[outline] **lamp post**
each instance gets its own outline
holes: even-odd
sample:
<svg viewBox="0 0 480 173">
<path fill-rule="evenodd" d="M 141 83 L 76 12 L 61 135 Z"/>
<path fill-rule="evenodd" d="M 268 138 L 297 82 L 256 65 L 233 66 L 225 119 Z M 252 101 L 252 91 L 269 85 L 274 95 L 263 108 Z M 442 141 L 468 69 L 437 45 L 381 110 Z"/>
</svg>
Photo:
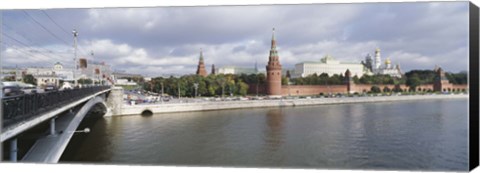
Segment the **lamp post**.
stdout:
<svg viewBox="0 0 480 173">
<path fill-rule="evenodd" d="M 224 98 L 224 91 L 225 83 L 225 79 L 222 78 L 221 80 L 222 90 L 222 101 Z"/>
<path fill-rule="evenodd" d="M 75 28 L 72 32 L 74 37 L 74 61 L 73 74 L 74 86 L 77 86 L 78 84 L 76 79 L 76 75 L 75 75 L 77 66 L 76 62 L 77 56 L 77 39 L 78 33 Z"/>
<path fill-rule="evenodd" d="M 162 81 L 161 83 L 161 94 L 162 98 L 164 94 L 164 86 Z"/>
<path fill-rule="evenodd" d="M 179 100 L 181 95 L 180 94 L 180 83 L 177 83 L 178 91 L 178 96 Z"/>
<path fill-rule="evenodd" d="M 70 131 L 72 133 L 89 133 L 90 132 L 90 128 L 86 127 L 88 128 L 86 128 L 82 130 Z"/>
<path fill-rule="evenodd" d="M 197 96 L 197 92 L 199 84 L 198 83 L 194 83 L 195 94 L 194 97 L 195 99 Z"/>
</svg>

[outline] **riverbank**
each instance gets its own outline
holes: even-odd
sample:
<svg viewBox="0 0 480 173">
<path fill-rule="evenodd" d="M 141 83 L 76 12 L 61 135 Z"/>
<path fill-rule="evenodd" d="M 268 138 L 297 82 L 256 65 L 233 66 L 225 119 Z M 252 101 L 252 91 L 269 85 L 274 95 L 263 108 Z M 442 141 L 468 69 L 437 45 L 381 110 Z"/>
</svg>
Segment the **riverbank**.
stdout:
<svg viewBox="0 0 480 173">
<path fill-rule="evenodd" d="M 420 100 L 447 99 L 468 99 L 468 94 L 460 94 L 458 95 L 417 95 L 395 96 L 358 97 L 325 98 L 299 99 L 289 99 L 267 100 L 230 101 L 207 101 L 192 103 L 180 103 L 158 104 L 128 105 L 122 105 L 120 112 L 110 116 L 135 115 L 140 115 L 143 113 L 151 113 L 155 114 L 160 113 L 170 113 L 179 112 L 200 111 L 217 110 L 232 109 L 251 108 L 272 107 L 297 106 L 319 105 L 334 104 L 381 102 L 392 102 L 399 101 Z"/>
</svg>

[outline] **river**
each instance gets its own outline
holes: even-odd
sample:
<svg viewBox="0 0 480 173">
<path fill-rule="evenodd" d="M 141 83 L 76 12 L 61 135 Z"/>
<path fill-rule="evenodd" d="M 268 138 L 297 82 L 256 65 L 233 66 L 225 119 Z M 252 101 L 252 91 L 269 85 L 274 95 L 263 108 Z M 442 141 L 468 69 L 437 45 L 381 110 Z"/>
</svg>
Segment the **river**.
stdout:
<svg viewBox="0 0 480 173">
<path fill-rule="evenodd" d="M 88 120 L 82 125 L 92 128 L 89 134 L 76 134 L 61 159 L 65 163 L 135 164 L 144 165 L 176 165 L 209 166 L 254 167 L 321 168 L 331 169 L 438 170 L 468 171 L 468 99 L 447 100 L 432 100 L 326 105 L 273 108 L 240 109 L 213 111 L 158 114 L 151 116 L 136 116 L 104 117 L 95 121 Z"/>
</svg>

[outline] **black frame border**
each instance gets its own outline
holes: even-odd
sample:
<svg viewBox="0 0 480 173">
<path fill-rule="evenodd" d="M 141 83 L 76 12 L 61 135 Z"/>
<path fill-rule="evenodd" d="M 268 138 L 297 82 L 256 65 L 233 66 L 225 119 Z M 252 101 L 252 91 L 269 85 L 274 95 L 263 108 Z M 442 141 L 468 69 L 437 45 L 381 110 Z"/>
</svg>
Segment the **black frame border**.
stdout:
<svg viewBox="0 0 480 173">
<path fill-rule="evenodd" d="M 469 8 L 469 69 L 469 90 L 470 94 L 469 101 L 469 170 L 471 171 L 479 165 L 479 100 L 479 8 L 474 4 L 470 1 Z"/>
</svg>

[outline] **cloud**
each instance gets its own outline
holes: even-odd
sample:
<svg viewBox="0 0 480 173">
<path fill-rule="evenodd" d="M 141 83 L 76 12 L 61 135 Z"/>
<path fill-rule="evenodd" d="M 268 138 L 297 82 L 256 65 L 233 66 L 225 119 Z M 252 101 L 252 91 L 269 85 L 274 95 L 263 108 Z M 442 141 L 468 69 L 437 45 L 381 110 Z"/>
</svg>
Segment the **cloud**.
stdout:
<svg viewBox="0 0 480 173">
<path fill-rule="evenodd" d="M 40 10 L 27 10 L 27 12 L 68 43 L 67 45 L 57 40 L 30 21 L 22 11 L 11 10 L 4 13 L 4 23 L 11 28 L 5 28 L 5 33 L 25 43 L 28 47 L 23 46 L 10 39 L 6 40 L 7 45 L 1 50 L 6 56 L 5 63 L 9 65 L 52 64 L 56 61 L 64 61 L 68 64 L 73 56 L 73 37 L 69 30 L 76 28 L 79 32 L 79 56 L 91 58 L 88 52 L 93 51 L 95 60 L 108 62 L 114 69 L 150 75 L 172 74 L 191 74 L 195 72 L 200 49 L 203 49 L 206 66 L 213 64 L 217 67 L 228 65 L 251 67 L 257 62 L 260 69 L 267 63 L 271 36 L 271 28 L 275 27 L 280 60 L 284 68 L 293 68 L 295 64 L 304 61 L 317 61 L 328 53 L 340 61 L 361 62 L 367 53 L 373 54 L 374 49 L 379 46 L 382 50 L 382 58 L 390 57 L 393 62 L 400 64 L 404 71 L 415 69 L 428 69 L 438 64 L 448 71 L 461 71 L 467 69 L 468 23 L 468 2 L 422 2 L 420 3 L 379 3 L 290 5 L 186 7 L 80 9 L 67 9 L 45 10 L 63 29 L 57 27 Z M 14 45 L 18 49 L 50 50 L 54 52 L 64 52 L 60 56 L 50 55 L 46 58 L 39 54 L 29 58 L 25 53 L 15 53 Z"/>
</svg>

